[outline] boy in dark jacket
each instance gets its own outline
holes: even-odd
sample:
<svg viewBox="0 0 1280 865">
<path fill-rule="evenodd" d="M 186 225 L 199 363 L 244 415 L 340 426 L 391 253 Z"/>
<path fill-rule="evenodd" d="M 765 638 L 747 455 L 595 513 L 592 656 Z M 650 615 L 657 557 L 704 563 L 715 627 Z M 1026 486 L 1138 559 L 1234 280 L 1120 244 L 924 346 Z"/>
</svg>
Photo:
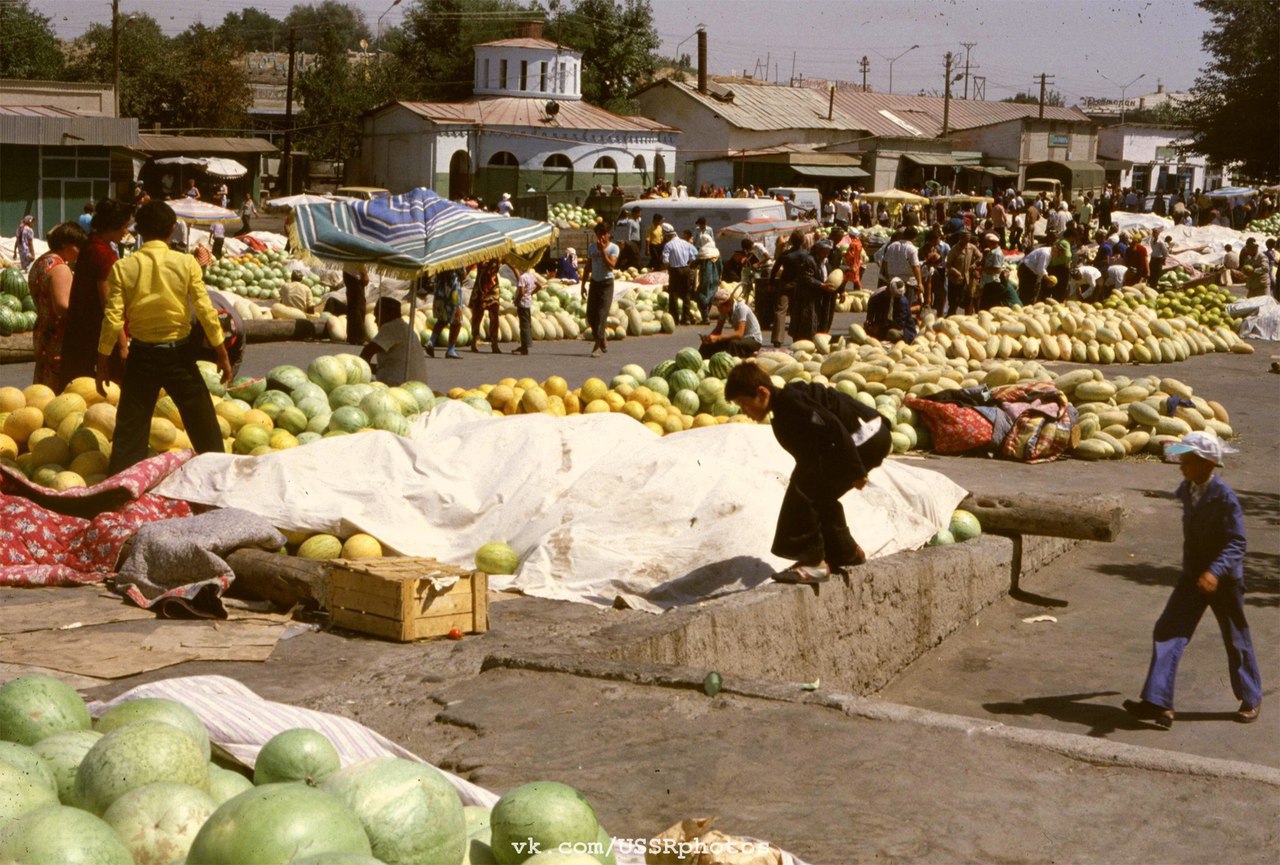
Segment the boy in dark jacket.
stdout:
<svg viewBox="0 0 1280 865">
<path fill-rule="evenodd" d="M 1178 663 L 1207 606 L 1219 622 L 1227 652 L 1229 677 L 1235 697 L 1241 701 L 1235 720 L 1248 724 L 1259 717 L 1262 694 L 1259 670 L 1244 609 L 1243 559 L 1247 548 L 1241 507 L 1234 491 L 1213 471 L 1222 464 L 1223 453 L 1231 451 L 1219 439 L 1203 432 L 1191 432 L 1165 452 L 1178 455 L 1184 480 L 1175 493 L 1182 503 L 1184 541 L 1181 577 L 1155 626 L 1153 655 L 1140 701 L 1124 700 L 1124 708 L 1137 719 L 1151 721 L 1168 730 L 1174 721 L 1174 689 Z"/>
<path fill-rule="evenodd" d="M 811 584 L 826 581 L 833 571 L 865 562 L 865 554 L 852 538 L 839 499 L 851 489 L 863 489 L 869 472 L 880 465 L 891 450 L 890 428 L 878 411 L 831 387 L 796 381 L 778 390 L 764 371 L 755 363 L 743 363 L 732 370 L 725 384 L 725 398 L 736 403 L 746 415 L 760 422 L 772 411 L 772 429 L 780 445 L 797 460 L 782 504 L 771 552 L 797 562 L 773 578 L 780 582 Z"/>
</svg>

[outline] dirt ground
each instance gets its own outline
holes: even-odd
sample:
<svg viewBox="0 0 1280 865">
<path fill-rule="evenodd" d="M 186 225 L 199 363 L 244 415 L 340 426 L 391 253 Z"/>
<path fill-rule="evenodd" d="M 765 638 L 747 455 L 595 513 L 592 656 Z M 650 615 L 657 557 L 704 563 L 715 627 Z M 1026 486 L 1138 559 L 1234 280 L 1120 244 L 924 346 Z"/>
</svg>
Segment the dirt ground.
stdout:
<svg viewBox="0 0 1280 865">
<path fill-rule="evenodd" d="M 689 687 L 705 670 L 657 672 L 618 681 L 590 665 L 599 632 L 635 613 L 511 597 L 495 601 L 491 632 L 460 641 L 401 645 L 333 633 L 304 633 L 280 643 L 267 663 L 187 663 L 98 687 L 93 696 L 111 696 L 145 680 L 207 672 L 235 676 L 265 697 L 354 717 L 434 762 L 497 791 L 540 777 L 573 783 L 592 799 L 615 837 L 645 837 L 686 816 L 719 815 L 724 830 L 771 839 L 815 865 L 888 860 L 918 862 L 1275 862 L 1280 854 L 1280 703 L 1274 698 L 1280 665 L 1280 378 L 1266 372 L 1274 347 L 1259 344 L 1257 355 L 1211 355 L 1155 368 L 1226 404 L 1240 435 L 1224 476 L 1244 502 L 1250 549 L 1246 562 L 1248 612 L 1267 695 L 1259 722 L 1237 725 L 1216 624 L 1208 617 L 1185 655 L 1179 679 L 1178 722 L 1166 733 L 1129 721 L 1119 703 L 1139 691 L 1149 655 L 1151 628 L 1177 576 L 1181 537 L 1176 468 L 1151 460 L 1093 463 L 1068 460 L 1033 467 L 977 458 L 928 458 L 921 463 L 978 492 L 1117 491 L 1132 515 L 1116 544 L 1083 544 L 1022 586 L 1028 594 L 993 604 L 874 696 L 887 714 L 873 718 L 820 691 L 808 701 L 768 683 L 748 683 L 712 699 Z M 574 386 L 590 374 L 608 379 L 626 362 L 651 366 L 694 340 L 689 328 L 679 334 L 615 342 L 606 358 L 592 360 L 586 343 L 536 344 L 530 357 L 474 355 L 430 366 L 436 389 L 494 381 L 506 375 L 564 375 Z M 335 350 L 327 345 L 252 345 L 245 369 L 251 374 Z M 508 664 L 481 671 L 486 657 L 568 658 L 551 673 Z M 16 615 L 19 604 L 56 597 L 57 590 L 0 594 L 0 615 Z M 29 366 L 0 367 L 0 384 L 29 383 Z M 1058 621 L 1026 624 L 1023 618 L 1048 613 Z M 1010 728 L 1029 733 L 1021 740 L 1000 734 Z M 1118 757 L 1095 749 L 1112 743 Z"/>
</svg>

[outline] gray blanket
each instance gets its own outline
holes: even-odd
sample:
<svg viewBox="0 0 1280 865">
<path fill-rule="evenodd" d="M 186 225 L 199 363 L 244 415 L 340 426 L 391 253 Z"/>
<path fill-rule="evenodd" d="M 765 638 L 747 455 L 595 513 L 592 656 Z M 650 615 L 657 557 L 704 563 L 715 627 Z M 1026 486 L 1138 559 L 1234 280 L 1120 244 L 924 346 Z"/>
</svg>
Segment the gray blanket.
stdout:
<svg viewBox="0 0 1280 865">
<path fill-rule="evenodd" d="M 199 616 L 225 618 L 227 613 L 219 598 L 235 578 L 232 569 L 221 556 L 235 549 L 249 546 L 273 551 L 286 543 L 285 537 L 261 517 L 241 509 L 226 508 L 191 517 L 147 523 L 136 533 L 132 550 L 115 578 L 115 589 L 141 607 L 155 610 L 161 616 L 192 614 Z"/>
</svg>

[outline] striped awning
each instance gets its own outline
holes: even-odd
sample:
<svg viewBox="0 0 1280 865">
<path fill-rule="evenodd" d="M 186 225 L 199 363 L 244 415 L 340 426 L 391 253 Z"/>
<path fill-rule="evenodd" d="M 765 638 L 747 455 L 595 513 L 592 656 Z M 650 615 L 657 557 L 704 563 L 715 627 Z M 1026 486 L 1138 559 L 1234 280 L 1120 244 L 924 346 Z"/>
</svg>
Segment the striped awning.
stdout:
<svg viewBox="0 0 1280 865">
<path fill-rule="evenodd" d="M 547 247 L 556 237 L 556 229 L 551 224 L 479 211 L 446 199 L 423 187 L 403 194 L 369 200 L 301 204 L 293 209 L 289 232 L 296 251 L 331 264 L 366 264 L 380 271 L 410 277 L 465 267 L 491 258 L 527 258 Z"/>
</svg>

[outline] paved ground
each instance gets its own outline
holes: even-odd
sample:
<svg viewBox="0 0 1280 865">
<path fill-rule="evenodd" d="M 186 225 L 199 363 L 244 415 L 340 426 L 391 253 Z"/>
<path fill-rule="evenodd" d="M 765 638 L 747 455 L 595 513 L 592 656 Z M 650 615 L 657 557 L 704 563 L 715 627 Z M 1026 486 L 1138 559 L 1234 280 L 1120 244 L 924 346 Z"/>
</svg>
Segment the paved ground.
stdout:
<svg viewBox="0 0 1280 865">
<path fill-rule="evenodd" d="M 510 665 L 479 672 L 486 655 L 586 655 L 600 630 L 634 614 L 518 598 L 495 604 L 494 629 L 481 639 L 403 646 L 320 633 L 284 641 L 266 664 L 184 665 L 102 689 L 113 694 L 143 679 L 208 671 L 236 676 L 266 696 L 353 716 L 439 763 L 497 790 L 537 777 L 553 777 L 579 786 L 596 802 L 609 829 L 618 837 L 649 834 L 682 817 L 718 813 L 726 830 L 772 838 L 812 862 L 835 865 L 880 859 L 919 862 L 1274 862 L 1280 854 L 1280 700 L 1280 468 L 1277 378 L 1265 372 L 1272 347 L 1255 354 L 1210 356 L 1158 368 L 1225 402 L 1242 437 L 1225 477 L 1242 493 L 1250 539 L 1248 609 L 1268 697 L 1260 722 L 1237 725 L 1215 622 L 1206 620 L 1185 658 L 1179 682 L 1179 719 L 1170 733 L 1131 724 L 1118 706 L 1139 689 L 1148 658 L 1150 629 L 1177 574 L 1181 526 L 1168 492 L 1177 484 L 1177 469 L 1149 460 L 1024 466 L 982 459 L 930 458 L 924 463 L 976 491 L 1116 490 L 1134 514 L 1118 544 L 1083 545 L 1025 585 L 1041 602 L 1005 598 L 889 684 L 870 704 L 819 692 L 806 704 L 793 691 L 762 683 L 711 699 L 688 687 L 703 671 L 639 671 L 626 682 L 586 661 L 546 673 Z M 607 378 L 628 361 L 650 366 L 694 339 L 687 329 L 676 336 L 626 340 L 595 361 L 583 343 L 537 344 L 529 358 L 466 354 L 463 361 L 431 363 L 432 385 L 438 389 L 524 375 L 563 374 L 573 385 L 592 374 Z M 252 373 L 333 350 L 325 345 L 252 346 L 245 370 Z M 0 384 L 29 382 L 29 366 L 0 367 Z M 1022 618 L 1048 612 L 1058 623 L 1024 624 Z"/>
</svg>

